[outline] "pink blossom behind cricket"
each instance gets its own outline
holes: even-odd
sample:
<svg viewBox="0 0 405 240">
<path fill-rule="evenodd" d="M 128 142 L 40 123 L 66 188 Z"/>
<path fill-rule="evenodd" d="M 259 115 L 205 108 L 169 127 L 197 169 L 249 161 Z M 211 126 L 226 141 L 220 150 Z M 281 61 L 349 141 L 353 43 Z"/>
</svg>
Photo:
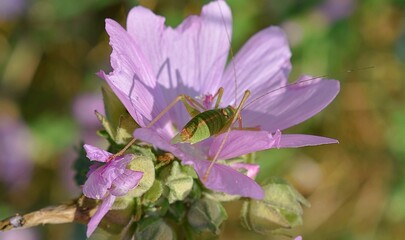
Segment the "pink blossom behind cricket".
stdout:
<svg viewBox="0 0 405 240">
<path fill-rule="evenodd" d="M 182 104 L 175 105 L 167 115 L 150 128 L 145 127 L 180 94 L 186 94 L 198 100 L 205 106 L 213 106 L 206 101 L 216 93 L 219 87 L 224 87 L 225 91 L 220 106 L 237 105 L 240 101 L 245 90 L 250 90 L 252 97 L 241 113 L 244 127 L 256 128 L 260 131 L 235 130 L 231 131 L 218 158 L 224 160 L 253 152 L 271 148 L 296 147 L 335 143 L 336 140 L 322 137 L 296 134 L 281 134 L 281 130 L 291 127 L 313 116 L 329 104 L 339 92 L 339 82 L 335 80 L 318 79 L 311 81 L 304 81 L 308 76 L 300 78 L 300 83 L 285 87 L 291 68 L 290 59 L 291 55 L 286 36 L 280 28 L 269 27 L 254 35 L 240 50 L 230 64 L 226 65 L 229 49 L 229 42 L 227 32 L 231 35 L 231 12 L 225 1 L 215 1 L 204 6 L 200 16 L 190 16 L 174 29 L 164 25 L 165 19 L 142 7 L 134 7 L 127 17 L 127 31 L 113 20 L 106 19 L 106 27 L 113 50 L 111 57 L 112 72 L 108 74 L 100 71 L 100 76 L 106 80 L 132 116 L 143 128 L 137 129 L 133 136 L 172 153 L 182 160 L 182 163 L 192 165 L 200 177 L 204 176 L 213 157 L 220 147 L 224 135 L 213 137 L 193 145 L 181 143 L 173 145 L 169 142 L 176 133 L 173 128 L 181 129 L 191 118 Z M 226 165 L 215 163 L 207 180 L 202 182 L 207 188 L 217 191 L 260 199 L 264 196 L 261 187 L 252 179 Z M 238 86 L 235 100 L 235 74 Z M 279 89 L 267 94 L 271 89 Z M 252 99 L 262 96 L 256 100 Z"/>
</svg>

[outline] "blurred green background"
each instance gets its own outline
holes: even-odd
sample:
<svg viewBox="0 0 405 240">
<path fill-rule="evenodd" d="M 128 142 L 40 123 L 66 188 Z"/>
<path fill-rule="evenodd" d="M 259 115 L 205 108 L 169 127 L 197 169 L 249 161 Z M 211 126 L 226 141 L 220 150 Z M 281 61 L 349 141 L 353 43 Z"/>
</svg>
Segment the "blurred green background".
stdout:
<svg viewBox="0 0 405 240">
<path fill-rule="evenodd" d="M 305 209 L 303 226 L 293 230 L 292 234 L 301 234 L 306 239 L 405 239 L 405 233 L 405 52 L 405 0 L 285 0 L 229 0 L 234 19 L 232 47 L 235 52 L 252 34 L 269 25 L 279 25 L 286 31 L 292 48 L 293 71 L 290 80 L 294 80 L 301 74 L 324 75 L 341 81 L 341 90 L 336 100 L 320 114 L 304 123 L 292 128 L 289 132 L 326 136 L 338 139 L 341 144 L 286 150 L 272 150 L 258 155 L 262 168 L 259 180 L 267 176 L 280 176 L 287 179 L 310 200 L 312 207 Z M 18 212 L 22 213 L 65 202 L 80 195 L 80 189 L 74 185 L 71 166 L 76 156 L 76 150 L 82 141 L 102 146 L 106 144 L 97 137 L 95 132 L 100 126 L 94 116 L 94 109 L 102 111 L 100 86 L 104 83 L 94 75 L 100 69 L 109 70 L 109 55 L 111 51 L 104 27 L 104 18 L 112 18 L 123 24 L 130 7 L 140 4 L 148 7 L 167 18 L 167 23 L 175 27 L 186 15 L 199 13 L 201 6 L 209 1 L 150 0 L 138 1 L 91 0 L 87 1 L 37 0 L 0 0 L 0 219 Z M 0 234 L 0 239 L 85 239 L 85 226 L 77 224 L 64 224 Z M 252 234 L 241 228 L 238 220 L 240 203 L 227 204 L 230 218 L 224 226 L 220 239 L 287 239 L 282 237 L 268 237 Z M 93 239 L 109 239 L 101 232 L 97 232 Z"/>
</svg>

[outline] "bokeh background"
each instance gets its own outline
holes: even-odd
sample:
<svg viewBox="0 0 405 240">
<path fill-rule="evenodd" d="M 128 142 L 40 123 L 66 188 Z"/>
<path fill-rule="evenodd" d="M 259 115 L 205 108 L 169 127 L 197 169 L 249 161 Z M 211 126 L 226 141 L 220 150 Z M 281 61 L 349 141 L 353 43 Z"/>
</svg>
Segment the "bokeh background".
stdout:
<svg viewBox="0 0 405 240">
<path fill-rule="evenodd" d="M 234 25 L 232 46 L 235 52 L 252 34 L 269 25 L 279 25 L 286 31 L 293 52 L 291 81 L 301 74 L 324 75 L 341 81 L 341 90 L 336 100 L 320 114 L 287 132 L 314 134 L 338 139 L 341 144 L 288 150 L 273 150 L 258 154 L 262 169 L 259 180 L 269 176 L 280 176 L 290 181 L 313 205 L 304 211 L 304 225 L 293 230 L 292 234 L 301 234 L 306 239 L 405 239 L 405 233 L 405 4 L 404 0 L 282 0 L 227 0 L 233 11 Z M 25 213 L 47 206 L 65 202 L 80 195 L 80 188 L 74 185 L 72 164 L 82 141 L 101 146 L 107 144 L 95 135 L 100 126 L 94 115 L 94 110 L 103 110 L 100 87 L 104 83 L 94 75 L 100 69 L 109 70 L 109 55 L 111 51 L 104 27 L 104 18 L 112 18 L 123 23 L 130 8 L 139 4 L 149 7 L 159 14 L 166 16 L 168 25 L 175 26 L 187 15 L 199 12 L 205 1 L 154 0 L 136 1 L 94 0 L 89 1 L 37 0 L 0 0 L 0 219 L 18 212 Z M 64 224 L 36 228 L 0 234 L 0 239 L 85 239 L 85 226 L 77 224 Z M 242 229 L 238 219 L 240 203 L 227 204 L 230 218 L 224 226 L 220 239 L 286 239 L 252 234 Z M 93 239 L 109 239 L 105 234 L 98 232 Z"/>
</svg>

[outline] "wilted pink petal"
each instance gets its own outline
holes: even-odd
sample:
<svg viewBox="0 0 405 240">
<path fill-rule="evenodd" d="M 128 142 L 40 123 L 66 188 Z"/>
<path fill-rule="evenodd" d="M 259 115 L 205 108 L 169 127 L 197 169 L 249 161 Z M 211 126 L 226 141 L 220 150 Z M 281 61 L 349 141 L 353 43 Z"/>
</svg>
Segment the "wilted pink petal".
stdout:
<svg viewBox="0 0 405 240">
<path fill-rule="evenodd" d="M 84 145 L 89 157 L 92 157 L 94 161 L 105 162 L 106 164 L 99 166 L 96 170 L 94 164 L 91 168 L 86 181 L 83 187 L 83 192 L 85 196 L 95 199 L 103 199 L 102 203 L 95 214 L 90 221 L 88 225 L 87 236 L 89 237 L 101 220 L 111 207 L 114 202 L 116 196 L 120 196 L 124 195 L 129 191 L 137 186 L 144 173 L 127 169 L 126 170 L 127 165 L 132 161 L 133 155 L 129 154 L 118 157 L 116 157 L 106 162 L 107 159 L 112 154 L 91 145 Z"/>
<path fill-rule="evenodd" d="M 93 171 L 88 177 L 83 187 L 83 191 L 84 195 L 90 198 L 97 199 L 103 199 L 106 194 L 108 189 L 111 185 L 108 181 L 108 179 L 104 178 L 102 174 L 104 170 L 104 168 L 103 167 L 99 167 L 99 168 Z"/>
<path fill-rule="evenodd" d="M 90 236 L 94 231 L 97 227 L 99 223 L 100 223 L 102 219 L 112 206 L 114 202 L 116 197 L 112 195 L 108 195 L 103 201 L 101 205 L 100 205 L 95 213 L 91 218 L 88 224 L 87 232 L 86 233 L 87 237 L 91 237 Z"/>
<path fill-rule="evenodd" d="M 83 146 L 87 154 L 86 156 L 92 161 L 106 162 L 111 155 L 112 157 L 112 154 L 104 150 L 102 150 L 98 148 L 91 145 L 86 144 Z"/>
<path fill-rule="evenodd" d="M 143 177 L 143 173 L 126 169 L 123 174 L 120 175 L 116 178 L 114 180 L 112 184 L 112 188 L 110 189 L 110 193 L 115 196 L 122 196 L 126 194 L 132 189 L 134 189 L 142 178 Z"/>
</svg>

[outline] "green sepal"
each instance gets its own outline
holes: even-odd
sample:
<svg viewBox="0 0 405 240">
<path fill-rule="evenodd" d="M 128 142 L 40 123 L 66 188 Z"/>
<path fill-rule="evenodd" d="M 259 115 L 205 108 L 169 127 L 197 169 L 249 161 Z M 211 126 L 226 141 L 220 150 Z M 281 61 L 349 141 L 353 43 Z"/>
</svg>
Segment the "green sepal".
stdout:
<svg viewBox="0 0 405 240">
<path fill-rule="evenodd" d="M 191 177 L 194 179 L 199 179 L 199 178 L 196 172 L 192 166 L 190 165 L 181 165 L 181 168 L 182 172 Z"/>
<path fill-rule="evenodd" d="M 220 226 L 223 221 L 227 219 L 227 215 L 226 211 L 220 202 L 210 199 L 206 198 L 202 198 L 202 199 L 195 201 L 188 211 L 187 218 L 189 223 L 192 229 L 196 232 L 204 232 L 208 231 L 218 235 L 220 231 Z"/>
<path fill-rule="evenodd" d="M 169 190 L 164 193 L 170 203 L 180 200 L 184 200 L 191 191 L 194 182 L 192 176 L 188 175 L 189 171 L 177 161 L 173 161 L 170 167 L 166 167 L 160 176 L 163 176 L 164 182 L 168 189 Z M 169 168 L 171 170 L 165 170 Z"/>
<path fill-rule="evenodd" d="M 135 144 L 130 147 L 130 152 L 135 154 L 140 155 L 151 158 L 154 161 L 156 161 L 156 157 L 151 148 L 146 146 L 139 146 Z"/>
<path fill-rule="evenodd" d="M 149 218 L 144 218 L 138 222 L 137 227 L 135 233 L 135 239 L 145 239 L 166 240 L 172 240 L 176 239 L 176 237 L 175 233 L 171 227 L 162 219 L 157 217 L 147 217 Z"/>
<path fill-rule="evenodd" d="M 128 113 L 124 113 L 120 116 L 116 127 L 104 116 L 96 111 L 95 114 L 110 137 L 114 144 L 123 145 L 127 144 L 133 137 L 132 134 L 137 127 L 139 127 L 139 126 L 132 118 Z"/>
<path fill-rule="evenodd" d="M 95 111 L 95 113 L 98 119 L 102 125 L 105 130 L 111 138 L 113 141 L 116 134 L 116 128 L 114 128 L 110 122 L 111 121 L 108 121 L 106 117 L 99 113 L 100 112 Z"/>
<path fill-rule="evenodd" d="M 157 201 L 161 196 L 163 192 L 163 185 L 161 181 L 156 179 L 153 184 L 151 188 L 143 195 L 143 200 L 144 204 L 153 203 Z"/>
<path fill-rule="evenodd" d="M 103 218 L 99 226 L 103 229 L 112 234 L 118 234 L 127 226 L 130 221 L 133 214 L 134 206 L 135 206 L 133 198 L 123 197 L 117 197 L 112 207 L 108 212 Z"/>
<path fill-rule="evenodd" d="M 133 197 L 129 197 L 126 195 L 124 195 L 124 196 L 116 198 L 113 205 L 112 204 L 111 210 L 117 210 L 124 209 L 133 208 L 135 204 L 134 199 Z"/>
<path fill-rule="evenodd" d="M 146 156 L 143 156 L 135 155 L 134 159 L 127 165 L 127 168 L 134 171 L 138 171 L 143 172 L 143 176 L 139 183 L 137 187 L 132 190 L 128 192 L 127 196 L 132 197 L 139 197 L 141 196 L 151 188 L 155 180 L 155 171 L 153 162 L 151 158 Z"/>
<path fill-rule="evenodd" d="M 187 212 L 186 209 L 184 202 L 178 201 L 169 206 L 167 216 L 172 219 L 176 222 L 179 223 L 183 222 Z"/>
<path fill-rule="evenodd" d="M 237 195 L 230 195 L 222 192 L 206 191 L 202 194 L 206 197 L 210 199 L 211 199 L 222 202 L 226 202 L 233 201 L 237 200 L 241 198 L 241 196 Z"/>
<path fill-rule="evenodd" d="M 194 200 L 199 200 L 202 196 L 203 192 L 203 188 L 198 181 L 195 181 L 192 188 L 190 194 L 189 192 L 188 199 L 190 199 L 191 201 Z"/>
<path fill-rule="evenodd" d="M 115 143 L 120 144 L 127 144 L 133 137 L 133 133 L 135 129 L 139 127 L 139 126 L 128 113 L 124 113 L 119 117 L 119 121 L 114 138 Z"/>
<path fill-rule="evenodd" d="M 161 197 L 155 202 L 146 204 L 145 201 L 143 204 L 147 206 L 144 206 L 144 210 L 145 216 L 151 216 L 162 217 L 166 215 L 168 210 L 170 206 L 169 202 L 168 202 L 167 198 Z"/>
<path fill-rule="evenodd" d="M 302 216 L 303 210 L 301 204 L 308 207 L 311 204 L 290 185 L 286 181 L 279 179 L 274 179 L 263 187 L 266 196 L 261 200 L 256 200 L 252 199 L 244 202 L 241 215 L 242 225 L 250 230 L 263 234 L 267 234 L 272 232 L 281 228 L 291 228 L 302 224 Z"/>
<path fill-rule="evenodd" d="M 106 87 L 102 87 L 102 92 L 104 105 L 106 116 L 106 121 L 108 121 L 111 126 L 112 129 L 116 129 L 119 125 L 121 115 L 126 114 L 124 113 L 128 114 L 124 106 L 118 98 L 111 89 L 112 88 Z"/>
<path fill-rule="evenodd" d="M 74 178 L 77 185 L 80 186 L 84 184 L 87 179 L 87 174 L 89 170 L 89 167 L 93 164 L 86 156 L 86 152 L 84 148 L 82 143 L 81 142 L 80 148 L 77 149 L 78 156 L 73 165 L 73 169 L 75 170 L 75 174 Z"/>
</svg>

